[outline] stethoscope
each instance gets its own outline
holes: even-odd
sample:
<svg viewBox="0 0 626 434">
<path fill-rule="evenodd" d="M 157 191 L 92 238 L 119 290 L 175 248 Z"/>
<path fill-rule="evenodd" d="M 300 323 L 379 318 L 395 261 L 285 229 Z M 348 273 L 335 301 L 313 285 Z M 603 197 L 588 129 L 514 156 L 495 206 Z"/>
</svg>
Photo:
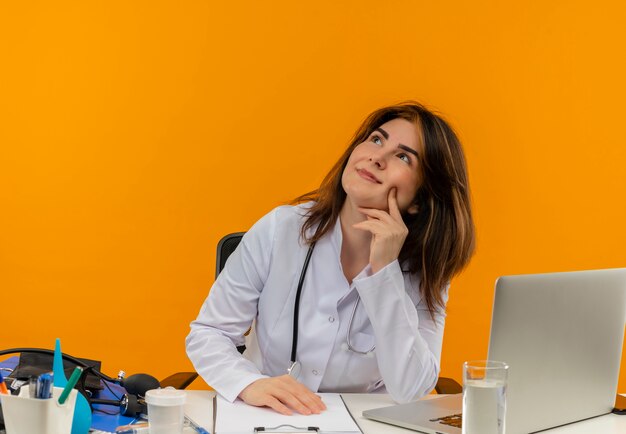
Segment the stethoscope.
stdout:
<svg viewBox="0 0 626 434">
<path fill-rule="evenodd" d="M 298 378 L 301 371 L 301 366 L 300 362 L 296 360 L 298 337 L 298 326 L 300 298 L 307 269 L 309 265 L 311 256 L 315 246 L 315 241 L 309 247 L 300 276 L 295 297 L 293 327 L 292 344 L 290 360 L 290 366 L 287 371 L 289 375 L 295 378 Z M 357 350 L 352 344 L 350 338 L 353 321 L 360 299 L 357 295 L 357 299 L 355 303 L 349 320 L 346 341 L 347 349 L 355 353 L 365 355 L 372 353 L 375 349 L 375 343 L 371 348 L 366 351 Z"/>
</svg>

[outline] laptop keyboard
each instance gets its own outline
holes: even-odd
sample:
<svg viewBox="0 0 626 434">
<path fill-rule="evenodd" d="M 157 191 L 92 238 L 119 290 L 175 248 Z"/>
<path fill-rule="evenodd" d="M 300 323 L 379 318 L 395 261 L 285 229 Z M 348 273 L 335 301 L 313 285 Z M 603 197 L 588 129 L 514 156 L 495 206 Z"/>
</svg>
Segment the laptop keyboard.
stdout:
<svg viewBox="0 0 626 434">
<path fill-rule="evenodd" d="M 455 415 L 446 416 L 438 418 L 432 419 L 429 420 L 432 422 L 438 422 L 442 424 L 458 428 L 462 428 L 462 415 L 460 414 L 453 414 Z"/>
</svg>

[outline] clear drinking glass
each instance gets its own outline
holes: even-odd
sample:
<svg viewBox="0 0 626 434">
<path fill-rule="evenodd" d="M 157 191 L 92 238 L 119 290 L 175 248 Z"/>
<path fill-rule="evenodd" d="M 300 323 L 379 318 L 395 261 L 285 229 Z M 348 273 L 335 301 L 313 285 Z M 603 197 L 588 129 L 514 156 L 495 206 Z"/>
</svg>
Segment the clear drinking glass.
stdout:
<svg viewBox="0 0 626 434">
<path fill-rule="evenodd" d="M 462 434 L 505 434 L 506 395 L 508 365 L 504 362 L 485 360 L 464 362 L 463 367 L 463 395 Z"/>
</svg>

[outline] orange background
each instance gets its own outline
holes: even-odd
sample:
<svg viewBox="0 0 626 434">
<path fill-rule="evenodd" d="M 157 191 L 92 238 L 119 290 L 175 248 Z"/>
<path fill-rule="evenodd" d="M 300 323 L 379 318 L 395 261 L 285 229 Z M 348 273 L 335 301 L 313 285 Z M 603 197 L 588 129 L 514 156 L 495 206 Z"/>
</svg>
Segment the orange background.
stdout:
<svg viewBox="0 0 626 434">
<path fill-rule="evenodd" d="M 625 3 L 621 1 L 440 2 L 412 1 L 235 2 L 149 1 L 4 2 L 0 8 L 0 280 L 3 307 L 0 347 L 34 346 L 50 348 L 59 336 L 67 353 L 102 360 L 104 373 L 147 372 L 160 378 L 192 367 L 184 352 L 184 339 L 213 280 L 216 242 L 226 233 L 246 229 L 271 208 L 317 186 L 364 117 L 377 107 L 414 98 L 444 113 L 460 134 L 468 158 L 479 245 L 471 265 L 453 282 L 442 359 L 442 374 L 460 379 L 462 360 L 486 357 L 494 280 L 498 275 L 626 266 L 626 144 L 624 139 Z M 626 392 L 626 371 L 622 370 L 619 389 Z"/>
</svg>

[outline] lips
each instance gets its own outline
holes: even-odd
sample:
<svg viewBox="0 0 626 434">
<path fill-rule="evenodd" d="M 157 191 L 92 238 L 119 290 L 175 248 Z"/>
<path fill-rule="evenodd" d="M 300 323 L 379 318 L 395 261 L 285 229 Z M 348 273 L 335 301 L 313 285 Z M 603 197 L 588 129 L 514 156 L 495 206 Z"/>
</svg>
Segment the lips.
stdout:
<svg viewBox="0 0 626 434">
<path fill-rule="evenodd" d="M 383 183 L 371 173 L 368 171 L 364 169 L 357 169 L 357 173 L 358 173 L 360 177 L 371 182 L 379 184 Z"/>
</svg>

